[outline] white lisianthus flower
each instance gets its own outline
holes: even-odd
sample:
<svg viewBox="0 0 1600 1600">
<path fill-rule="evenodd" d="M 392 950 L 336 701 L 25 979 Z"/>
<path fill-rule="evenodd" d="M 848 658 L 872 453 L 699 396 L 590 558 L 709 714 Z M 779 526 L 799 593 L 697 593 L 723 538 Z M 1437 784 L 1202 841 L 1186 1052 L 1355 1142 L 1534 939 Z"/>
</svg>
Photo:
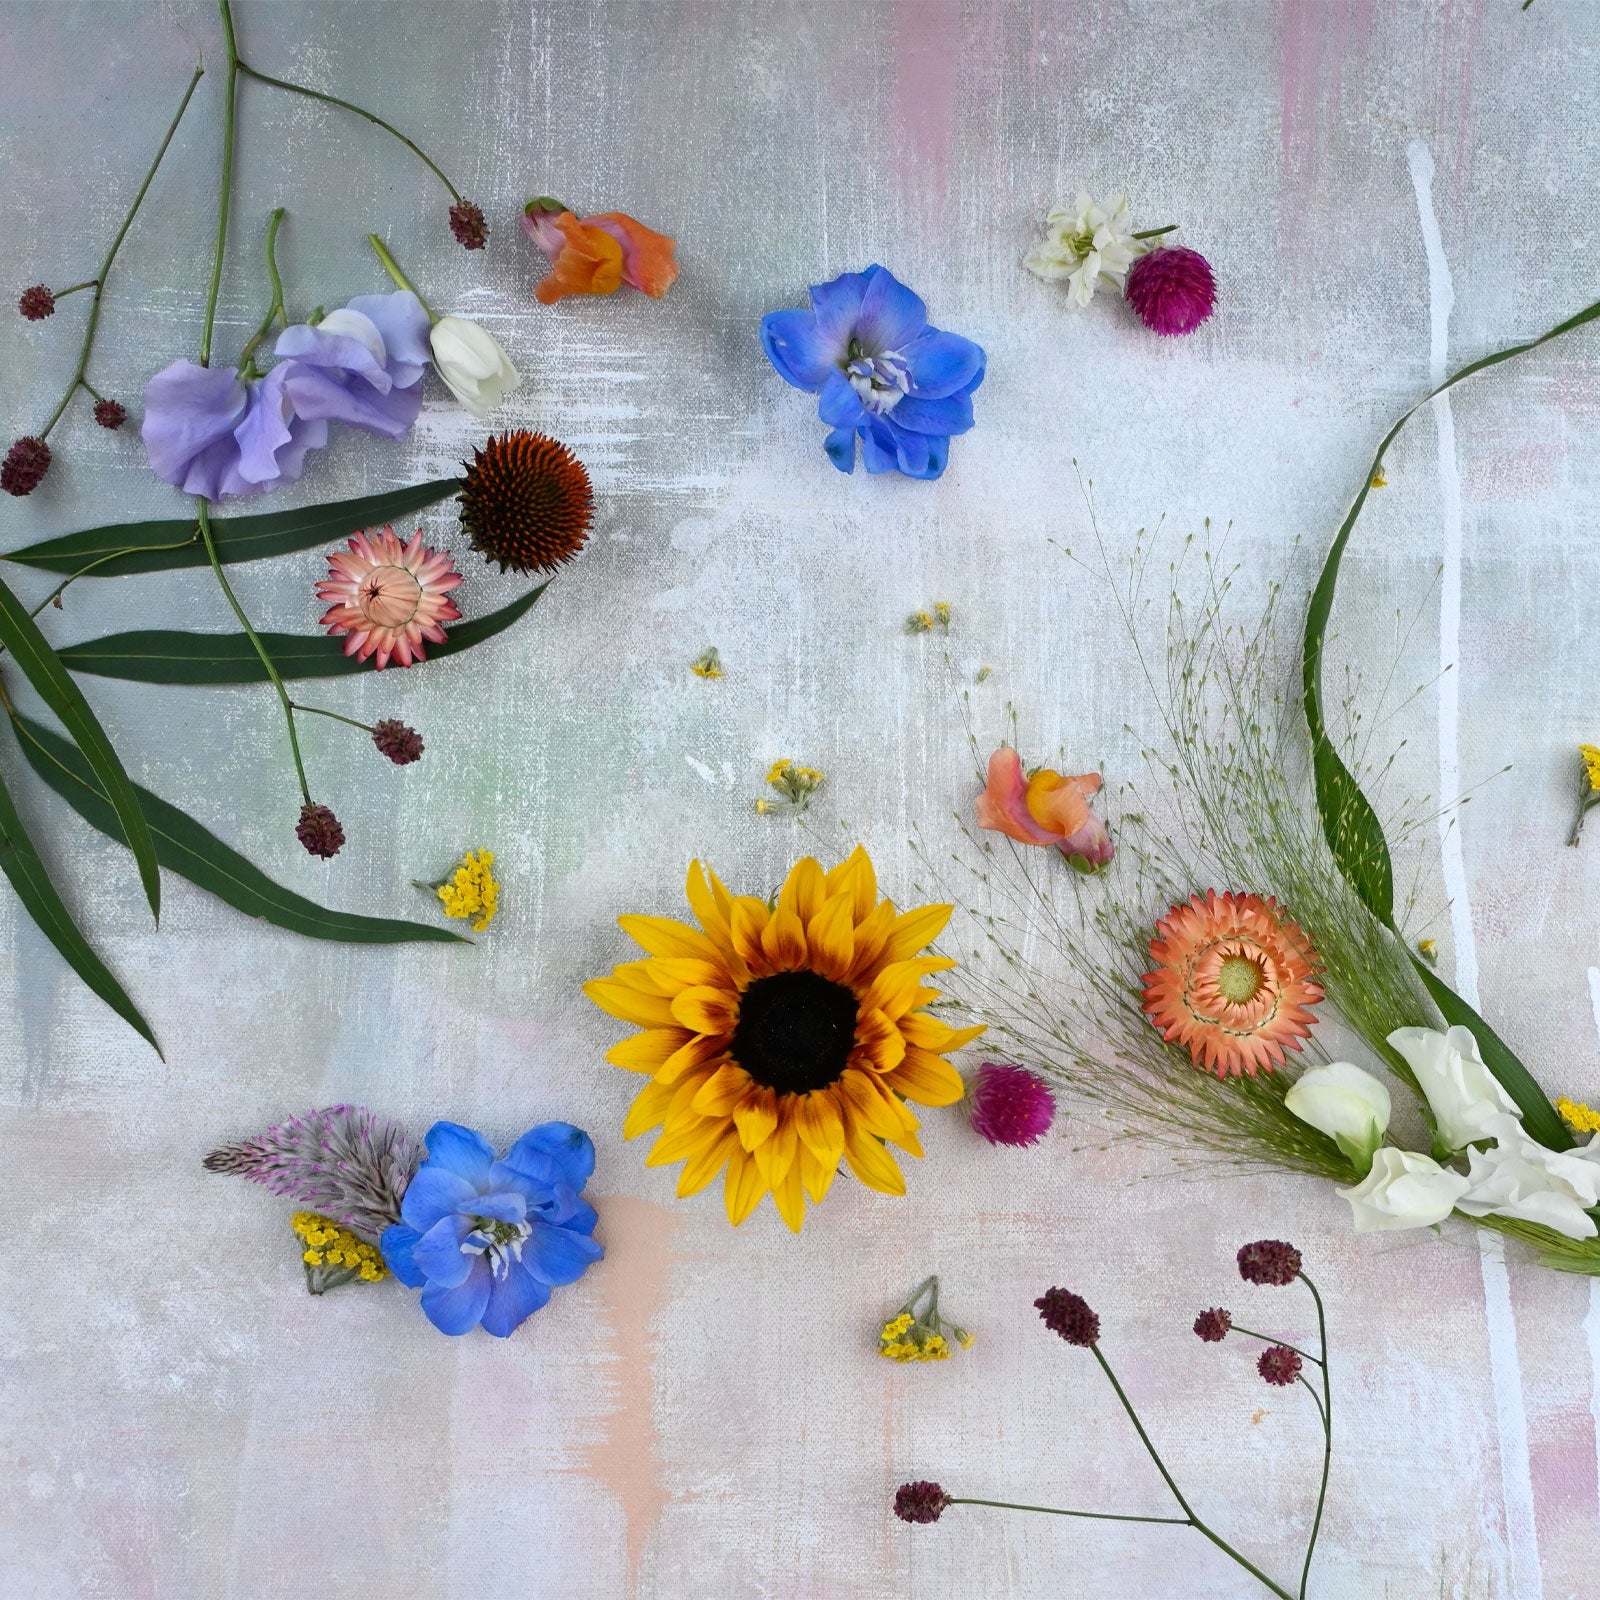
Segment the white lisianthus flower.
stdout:
<svg viewBox="0 0 1600 1600">
<path fill-rule="evenodd" d="M 1097 203 L 1086 191 L 1079 191 L 1071 206 L 1063 199 L 1047 214 L 1045 237 L 1023 258 L 1024 267 L 1046 281 L 1068 280 L 1073 301 L 1080 306 L 1089 304 L 1100 281 L 1121 289 L 1131 263 L 1146 252 L 1147 245 L 1133 237 L 1125 194 L 1119 193 Z"/>
<path fill-rule="evenodd" d="M 1441 1166 L 1426 1155 L 1383 1146 L 1375 1151 L 1369 1174 L 1360 1185 L 1335 1191 L 1351 1204 L 1355 1231 L 1362 1233 L 1431 1226 L 1446 1219 L 1469 1186 L 1468 1178 Z"/>
<path fill-rule="evenodd" d="M 1285 1095 L 1285 1105 L 1293 1115 L 1333 1139 L 1360 1172 L 1367 1172 L 1388 1128 L 1391 1112 L 1391 1099 L 1385 1084 L 1353 1063 L 1339 1061 L 1314 1068 L 1302 1074 Z"/>
<path fill-rule="evenodd" d="M 1575 1241 L 1595 1237 L 1599 1230 L 1587 1210 L 1600 1202 L 1600 1151 L 1593 1140 L 1584 1150 L 1557 1153 L 1529 1139 L 1517 1117 L 1506 1115 L 1494 1119 L 1495 1147 L 1488 1151 L 1469 1151 L 1468 1191 L 1457 1201 L 1458 1209 L 1471 1216 L 1499 1215 L 1541 1224 Z"/>
<path fill-rule="evenodd" d="M 486 329 L 463 317 L 448 315 L 438 319 L 431 327 L 430 340 L 435 366 L 442 379 L 467 409 L 480 417 L 488 414 L 506 393 L 518 388 L 522 380 L 503 347 Z"/>
<path fill-rule="evenodd" d="M 1482 1060 L 1474 1034 L 1463 1026 L 1453 1026 L 1447 1032 L 1415 1027 L 1397 1029 L 1388 1036 L 1388 1042 L 1409 1064 L 1434 1114 L 1439 1142 L 1446 1150 L 1460 1150 L 1475 1141 L 1494 1137 L 1491 1124 L 1502 1115 L 1521 1117 L 1517 1106 Z"/>
</svg>

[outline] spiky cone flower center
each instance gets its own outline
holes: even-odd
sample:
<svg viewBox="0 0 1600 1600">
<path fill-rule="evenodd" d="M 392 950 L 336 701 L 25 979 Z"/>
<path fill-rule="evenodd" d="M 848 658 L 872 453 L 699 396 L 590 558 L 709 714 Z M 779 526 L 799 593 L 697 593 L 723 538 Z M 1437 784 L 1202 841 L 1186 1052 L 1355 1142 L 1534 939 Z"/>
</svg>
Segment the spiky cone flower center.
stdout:
<svg viewBox="0 0 1600 1600">
<path fill-rule="evenodd" d="M 1315 978 L 1320 966 L 1308 938 L 1271 897 L 1208 890 L 1204 898 L 1196 895 L 1161 918 L 1149 950 L 1156 967 L 1144 976 L 1143 1010 L 1165 1039 L 1187 1048 L 1195 1065 L 1222 1077 L 1257 1073 L 1283 1064 L 1288 1049 L 1298 1049 L 1316 1019 L 1310 1008 L 1323 1000 L 1323 990 Z"/>
<path fill-rule="evenodd" d="M 880 896 L 867 852 L 861 849 L 827 872 L 810 857 L 797 863 L 774 902 L 731 894 L 715 875 L 692 863 L 686 889 L 697 925 L 658 917 L 626 916 L 620 925 L 648 954 L 585 986 L 600 1009 L 642 1030 L 607 1052 L 611 1064 L 649 1076 L 624 1123 L 625 1138 L 661 1128 L 646 1164 L 683 1163 L 677 1192 L 691 1196 L 722 1175 L 729 1221 L 741 1224 L 768 1193 L 789 1228 L 800 1231 L 806 1201 L 821 1202 L 842 1160 L 861 1183 L 886 1194 L 904 1194 L 904 1180 L 890 1147 L 921 1157 L 912 1104 L 941 1106 L 962 1098 L 962 1079 L 943 1057 L 983 1031 L 949 1027 L 926 1010 L 940 995 L 922 980 L 956 963 L 921 953 L 947 924 L 951 906 L 927 906 L 904 912 Z"/>
<path fill-rule="evenodd" d="M 552 571 L 578 554 L 587 540 L 594 513 L 593 493 L 587 472 L 576 456 L 559 442 L 544 435 L 522 430 L 489 437 L 467 465 L 459 498 L 461 522 L 473 548 L 502 569 L 524 573 Z"/>
</svg>

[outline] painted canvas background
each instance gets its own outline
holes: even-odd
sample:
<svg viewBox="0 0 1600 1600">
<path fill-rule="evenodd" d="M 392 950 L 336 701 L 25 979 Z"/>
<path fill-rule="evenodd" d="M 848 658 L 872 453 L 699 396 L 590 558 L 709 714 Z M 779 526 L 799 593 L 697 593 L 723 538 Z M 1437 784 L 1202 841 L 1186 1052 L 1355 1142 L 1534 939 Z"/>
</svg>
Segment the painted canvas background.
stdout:
<svg viewBox="0 0 1600 1600">
<path fill-rule="evenodd" d="M 271 207 L 289 207 L 279 258 L 299 310 L 385 287 L 362 235 L 382 231 L 432 299 L 491 327 L 528 379 L 495 420 L 552 431 L 584 457 L 600 495 L 595 540 L 515 632 L 452 663 L 339 682 L 323 698 L 362 720 L 399 714 L 427 738 L 424 762 L 398 773 L 332 723 L 305 728 L 310 761 L 351 842 L 326 866 L 293 842 L 297 797 L 269 693 L 88 686 L 131 771 L 306 894 L 368 913 L 428 914 L 412 889 L 472 845 L 496 850 L 502 914 L 475 949 L 371 951 L 299 942 L 171 880 L 156 934 L 127 858 L 29 786 L 25 809 L 167 1049 L 162 1062 L 77 983 L 8 897 L 0 897 L 0 1211 L 10 1223 L 0 1290 L 0 1591 L 20 1597 L 748 1600 L 1238 1595 L 1235 1570 L 1177 1529 L 1124 1533 L 975 1510 L 914 1530 L 887 1515 L 893 1485 L 923 1475 L 975 1496 L 1164 1511 L 1160 1487 L 1089 1365 L 1043 1332 L 1028 1303 L 1053 1282 L 1087 1295 L 1175 1471 L 1209 1517 L 1274 1571 L 1295 1565 L 1315 1483 L 1314 1417 L 1188 1329 L 1202 1305 L 1246 1303 L 1231 1252 L 1262 1234 L 1297 1240 L 1330 1298 L 1340 1434 L 1317 1595 L 1583 1600 L 1600 1572 L 1600 1294 L 1464 1232 L 1358 1240 L 1333 1194 L 1296 1180 L 1193 1175 L 1074 1116 L 1043 1151 L 991 1151 L 954 1112 L 931 1114 L 903 1201 L 840 1184 L 795 1240 L 768 1207 L 735 1233 L 715 1191 L 685 1203 L 618 1133 L 632 1082 L 600 1060 L 616 1031 L 577 991 L 624 953 L 616 913 L 675 910 L 691 855 L 762 891 L 800 854 L 869 844 L 889 893 L 913 897 L 912 829 L 947 844 L 973 790 L 956 683 L 991 665 L 970 715 L 991 742 L 1015 704 L 1023 738 L 1117 777 L 1153 730 L 1134 655 L 1095 578 L 1054 547 L 1091 548 L 1082 476 L 1114 566 L 1164 517 L 1168 547 L 1212 518 L 1250 607 L 1273 579 L 1301 588 L 1389 419 L 1450 365 L 1539 331 L 1596 297 L 1597 9 L 1585 0 L 1282 0 L 1278 3 L 839 0 L 239 3 L 246 59 L 379 108 L 417 136 L 491 218 L 490 250 L 464 255 L 445 232 L 442 193 L 392 140 L 343 114 L 242 83 L 240 163 L 218 347 L 231 355 L 266 308 L 258 245 Z M 1422 888 L 1416 926 L 1552 1091 L 1594 1100 L 1600 1069 L 1600 840 L 1566 851 L 1575 741 L 1596 738 L 1600 346 L 1586 334 L 1456 394 L 1403 438 L 1346 570 L 1340 648 L 1412 697 L 1385 726 L 1411 793 L 1474 797 L 1406 847 Z M 306 1297 L 280 1201 L 201 1171 L 204 1151 L 292 1110 L 360 1099 L 419 1126 L 446 1115 L 503 1139 L 556 1115 L 593 1132 L 606 1261 L 508 1341 L 441 1339 L 395 1288 Z M 11 3 L 0 9 L 0 156 L 11 197 L 0 249 L 5 290 L 89 276 L 215 20 L 207 4 Z M 755 337 L 759 314 L 878 260 L 990 354 L 977 423 L 937 485 L 835 474 L 810 403 L 770 372 Z M 118 265 L 94 372 L 123 400 L 198 339 L 217 159 L 216 73 L 207 77 Z M 1046 204 L 1079 186 L 1129 189 L 1142 227 L 1178 221 L 1219 272 L 1219 315 L 1191 340 L 1156 341 L 1110 299 L 1080 313 L 1017 266 Z M 678 237 L 683 276 L 669 296 L 538 306 L 516 208 L 547 191 L 586 211 L 621 208 Z M 44 488 L 0 508 L 4 548 L 98 521 L 175 513 L 133 435 L 103 433 L 75 410 Z M 448 472 L 484 431 L 435 387 L 404 446 L 345 435 L 275 505 L 337 498 Z M 79 583 L 45 625 L 58 643 L 130 626 L 230 626 L 207 575 Z M 83 303 L 70 299 L 47 324 L 0 317 L 0 422 L 7 440 L 37 427 L 73 364 Z M 979 1343 L 944 1367 L 897 1369 L 872 1354 L 876 1323 L 929 1270 Z M 312 627 L 312 553 L 240 571 L 240 597 L 263 627 Z M 807 827 L 750 813 L 768 765 L 786 754 L 831 774 Z M 955 606 L 950 667 L 902 618 L 936 598 Z M 515 589 L 470 562 L 462 605 L 485 610 Z M 448 505 L 422 518 L 435 543 L 463 545 Z M 702 683 L 687 664 L 714 643 L 728 676 Z M 1288 1316 L 1252 1290 L 1251 1324 Z"/>
</svg>

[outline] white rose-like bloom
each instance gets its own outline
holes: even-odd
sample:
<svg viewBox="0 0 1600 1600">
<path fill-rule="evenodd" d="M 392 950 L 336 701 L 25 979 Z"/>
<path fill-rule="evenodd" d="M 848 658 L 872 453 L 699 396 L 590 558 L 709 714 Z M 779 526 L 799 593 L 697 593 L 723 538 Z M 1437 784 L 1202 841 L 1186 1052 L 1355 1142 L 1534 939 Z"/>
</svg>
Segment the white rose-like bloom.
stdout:
<svg viewBox="0 0 1600 1600">
<path fill-rule="evenodd" d="M 1501 1115 L 1521 1116 L 1515 1103 L 1482 1061 L 1475 1036 L 1465 1027 L 1453 1026 L 1447 1032 L 1415 1027 L 1397 1029 L 1388 1036 L 1388 1043 L 1408 1062 L 1434 1114 L 1439 1140 L 1449 1150 L 1459 1150 L 1474 1141 L 1493 1137 L 1492 1124 Z"/>
<path fill-rule="evenodd" d="M 1497 1118 L 1492 1131 L 1497 1142 L 1492 1151 L 1469 1151 L 1468 1190 L 1457 1203 L 1459 1209 L 1472 1216 L 1499 1215 L 1542 1224 L 1573 1240 L 1594 1238 L 1599 1230 L 1586 1209 L 1600 1203 L 1600 1152 L 1594 1141 L 1582 1151 L 1561 1153 L 1550 1150 L 1527 1137 L 1518 1118 L 1508 1115 Z"/>
<path fill-rule="evenodd" d="M 465 318 L 447 314 L 432 325 L 430 340 L 435 366 L 442 379 L 467 409 L 480 417 L 488 414 L 505 394 L 519 387 L 522 380 L 503 347 L 487 330 Z"/>
<path fill-rule="evenodd" d="M 1385 1084 L 1353 1063 L 1339 1061 L 1314 1068 L 1302 1074 L 1285 1095 L 1285 1105 L 1293 1115 L 1333 1139 L 1359 1170 L 1366 1170 L 1388 1127 L 1391 1114 L 1391 1098 Z"/>
<path fill-rule="evenodd" d="M 1362 1233 L 1431 1226 L 1446 1219 L 1470 1184 L 1468 1178 L 1441 1166 L 1426 1155 L 1383 1146 L 1375 1151 L 1370 1172 L 1359 1186 L 1335 1191 L 1351 1204 L 1355 1231 Z"/>
<path fill-rule="evenodd" d="M 1078 306 L 1088 305 L 1100 280 L 1121 289 L 1131 263 L 1147 251 L 1147 245 L 1133 237 L 1125 195 L 1120 193 L 1096 203 L 1086 191 L 1079 191 L 1072 206 L 1061 200 L 1047 215 L 1045 237 L 1023 258 L 1023 265 L 1037 276 L 1048 281 L 1067 280 L 1071 286 L 1071 297 Z"/>
</svg>

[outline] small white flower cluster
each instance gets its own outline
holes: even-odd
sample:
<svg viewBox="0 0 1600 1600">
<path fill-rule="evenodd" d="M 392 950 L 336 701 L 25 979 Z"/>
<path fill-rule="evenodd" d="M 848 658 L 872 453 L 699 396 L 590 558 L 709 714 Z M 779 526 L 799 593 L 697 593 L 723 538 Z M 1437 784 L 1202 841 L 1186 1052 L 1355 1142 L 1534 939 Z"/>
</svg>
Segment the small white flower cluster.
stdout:
<svg viewBox="0 0 1600 1600">
<path fill-rule="evenodd" d="M 1024 267 L 1046 281 L 1068 281 L 1073 302 L 1081 307 L 1089 304 L 1100 282 L 1122 290 L 1129 268 L 1149 247 L 1133 234 L 1125 193 L 1118 193 L 1103 201 L 1096 201 L 1085 191 L 1079 191 L 1072 203 L 1061 199 L 1046 216 L 1044 237 L 1023 259 Z"/>
<path fill-rule="evenodd" d="M 1520 1111 L 1482 1060 L 1475 1036 L 1459 1025 L 1446 1031 L 1407 1027 L 1390 1034 L 1388 1042 L 1409 1064 L 1434 1116 L 1437 1151 L 1451 1161 L 1465 1153 L 1466 1173 L 1422 1153 L 1382 1145 L 1392 1111 L 1388 1091 L 1375 1077 L 1349 1062 L 1336 1062 L 1307 1071 L 1290 1089 L 1284 1103 L 1293 1114 L 1333 1139 L 1366 1176 L 1358 1186 L 1336 1191 L 1350 1203 L 1358 1233 L 1432 1226 L 1457 1210 L 1472 1217 L 1501 1216 L 1539 1224 L 1574 1240 L 1594 1238 L 1599 1230 L 1589 1210 L 1600 1203 L 1600 1133 L 1585 1147 L 1561 1153 L 1535 1142 L 1523 1129 Z"/>
</svg>

